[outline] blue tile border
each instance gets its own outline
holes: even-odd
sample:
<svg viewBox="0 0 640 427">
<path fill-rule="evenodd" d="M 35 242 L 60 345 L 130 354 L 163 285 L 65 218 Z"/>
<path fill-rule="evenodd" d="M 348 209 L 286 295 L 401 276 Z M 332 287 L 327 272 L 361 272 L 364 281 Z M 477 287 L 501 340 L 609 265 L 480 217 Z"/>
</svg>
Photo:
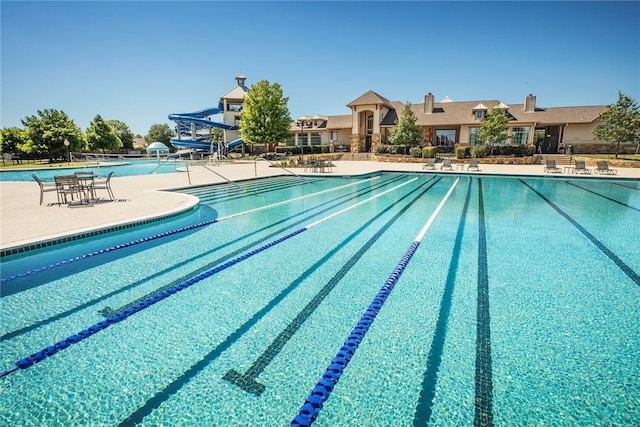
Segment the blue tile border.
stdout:
<svg viewBox="0 0 640 427">
<path fill-rule="evenodd" d="M 62 244 L 97 236 L 113 232 L 153 223 L 169 219 L 174 218 L 192 210 L 198 207 L 198 204 L 186 210 L 158 216 L 151 218 L 129 222 L 112 226 L 102 228 L 86 232 L 68 235 L 32 243 L 24 245 L 7 248 L 0 251 L 0 259 L 11 256 L 25 253 Z"/>
</svg>

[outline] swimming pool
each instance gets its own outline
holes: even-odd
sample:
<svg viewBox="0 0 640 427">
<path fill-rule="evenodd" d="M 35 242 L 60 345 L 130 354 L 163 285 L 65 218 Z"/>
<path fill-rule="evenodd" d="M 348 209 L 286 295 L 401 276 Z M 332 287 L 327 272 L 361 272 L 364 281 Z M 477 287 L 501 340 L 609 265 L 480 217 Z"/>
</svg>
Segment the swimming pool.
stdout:
<svg viewBox="0 0 640 427">
<path fill-rule="evenodd" d="M 201 198 L 201 207 L 189 216 L 2 261 L 0 370 L 10 370 L 21 360 L 50 347 L 51 356 L 0 377 L 0 423 L 8 425 L 287 425 L 295 419 L 303 424 L 311 410 L 318 426 L 494 425 L 633 425 L 640 419 L 640 233 L 640 184 L 634 180 L 561 179 L 389 173 L 361 178 L 310 178 L 280 177 L 183 190 Z"/>
<path fill-rule="evenodd" d="M 40 179 L 46 182 L 54 182 L 54 175 L 60 175 L 72 173 L 75 171 L 92 171 L 96 174 L 105 177 L 113 170 L 115 176 L 134 176 L 177 172 L 177 168 L 184 167 L 186 163 L 179 161 L 169 161 L 165 162 L 137 160 L 132 160 L 125 162 L 102 162 L 98 165 L 94 164 L 90 164 L 86 166 L 67 167 L 61 164 L 59 167 L 9 170 L 4 170 L 0 171 L 0 181 L 33 181 L 32 174 L 36 174 Z"/>
</svg>

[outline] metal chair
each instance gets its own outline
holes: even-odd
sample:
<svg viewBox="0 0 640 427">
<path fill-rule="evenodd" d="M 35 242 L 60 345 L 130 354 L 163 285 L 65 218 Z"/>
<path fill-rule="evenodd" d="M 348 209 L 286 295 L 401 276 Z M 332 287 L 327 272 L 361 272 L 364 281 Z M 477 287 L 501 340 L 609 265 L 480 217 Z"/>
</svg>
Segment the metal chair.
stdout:
<svg viewBox="0 0 640 427">
<path fill-rule="evenodd" d="M 78 199 L 82 204 L 82 198 L 83 192 L 80 184 L 76 175 L 66 175 L 64 176 L 54 176 L 58 196 L 59 204 L 61 199 L 63 199 L 64 203 L 71 204 L 71 202 L 75 201 L 75 195 L 78 195 Z M 68 201 L 67 195 L 71 195 L 71 201 Z"/>
<path fill-rule="evenodd" d="M 94 184 L 93 182 L 91 189 L 93 193 L 94 194 L 95 194 L 95 190 L 102 189 L 102 190 L 106 190 L 109 196 L 111 201 L 115 200 L 115 198 L 112 190 L 110 184 L 111 179 L 114 173 L 112 170 L 107 176 L 108 177 L 104 180 L 94 180 Z"/>
<path fill-rule="evenodd" d="M 40 188 L 40 205 L 42 205 L 43 201 L 44 193 L 47 192 L 52 192 L 56 191 L 57 193 L 57 187 L 55 183 L 44 183 L 39 177 L 34 174 L 31 175 L 38 184 Z M 60 200 L 58 196 L 58 204 L 60 204 Z"/>
</svg>

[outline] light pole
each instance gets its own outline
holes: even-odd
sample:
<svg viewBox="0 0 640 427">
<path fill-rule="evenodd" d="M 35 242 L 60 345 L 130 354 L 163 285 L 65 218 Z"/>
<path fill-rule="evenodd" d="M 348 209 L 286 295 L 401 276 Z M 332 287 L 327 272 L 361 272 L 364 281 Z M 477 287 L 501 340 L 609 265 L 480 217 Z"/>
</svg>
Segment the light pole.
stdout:
<svg viewBox="0 0 640 427">
<path fill-rule="evenodd" d="M 300 118 L 299 118 L 296 124 L 301 127 L 300 128 L 301 132 L 300 135 L 301 159 L 300 163 L 304 165 L 304 142 L 302 138 L 304 137 L 304 131 L 305 127 L 308 127 L 307 123 L 308 123 L 305 116 L 304 116 Z"/>
<path fill-rule="evenodd" d="M 70 165 L 71 161 L 70 152 L 69 146 L 70 144 L 68 140 L 66 138 L 63 142 L 67 149 L 67 156 L 68 162 Z"/>
</svg>

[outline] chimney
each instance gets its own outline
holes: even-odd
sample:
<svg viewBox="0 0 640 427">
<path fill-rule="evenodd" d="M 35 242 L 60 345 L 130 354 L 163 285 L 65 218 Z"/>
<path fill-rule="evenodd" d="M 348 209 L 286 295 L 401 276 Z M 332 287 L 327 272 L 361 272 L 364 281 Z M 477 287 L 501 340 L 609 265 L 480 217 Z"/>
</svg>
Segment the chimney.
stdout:
<svg viewBox="0 0 640 427">
<path fill-rule="evenodd" d="M 535 112 L 536 106 L 536 98 L 534 95 L 530 94 L 525 98 L 524 111 L 527 112 Z"/>
<path fill-rule="evenodd" d="M 429 114 L 433 113 L 434 105 L 434 95 L 429 92 L 424 98 L 424 113 Z"/>
</svg>

